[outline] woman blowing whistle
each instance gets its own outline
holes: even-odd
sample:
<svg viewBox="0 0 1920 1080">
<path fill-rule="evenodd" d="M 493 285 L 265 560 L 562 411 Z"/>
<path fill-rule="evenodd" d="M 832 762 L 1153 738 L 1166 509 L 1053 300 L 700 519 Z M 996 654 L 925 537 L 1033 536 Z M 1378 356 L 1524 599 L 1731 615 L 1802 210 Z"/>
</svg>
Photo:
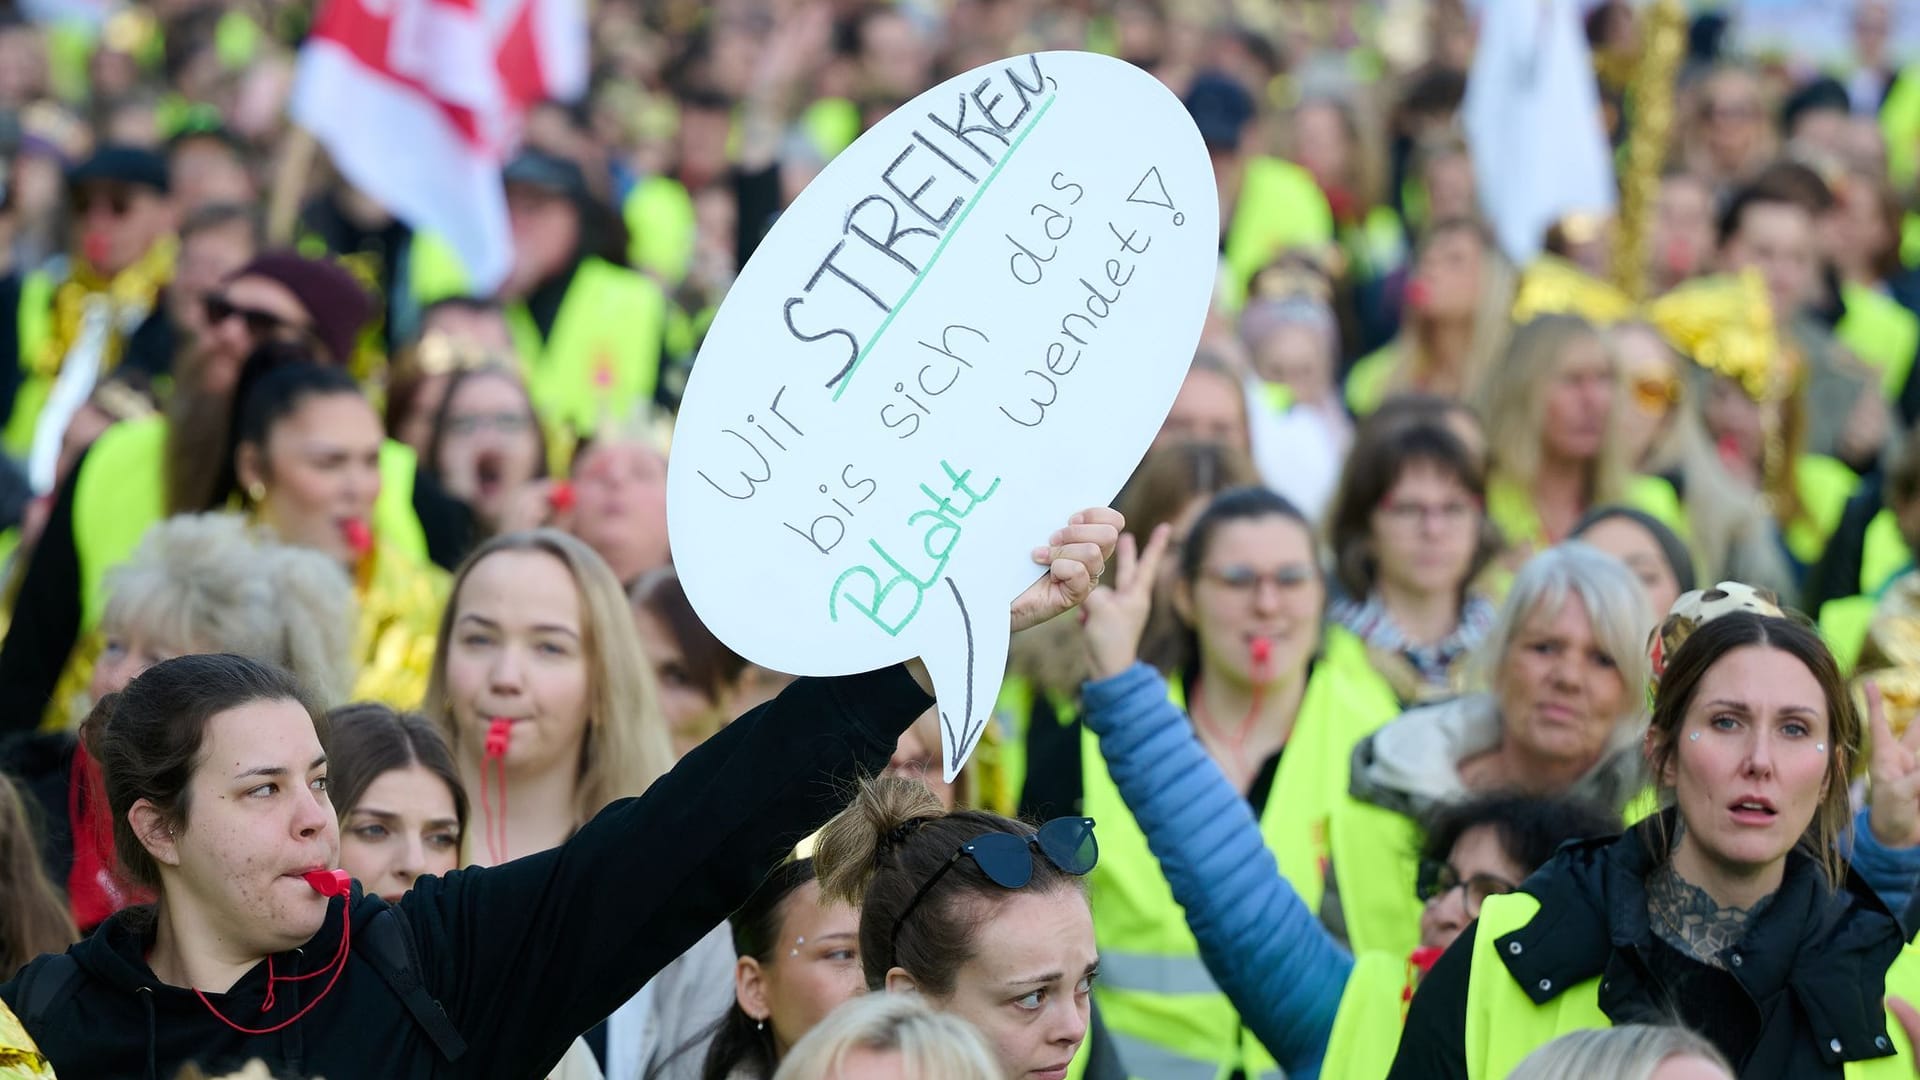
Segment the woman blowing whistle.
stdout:
<svg viewBox="0 0 1920 1080">
<path fill-rule="evenodd" d="M 930 703 L 930 685 L 917 662 L 863 675 L 800 680 L 699 747 L 641 797 L 614 801 L 559 847 L 504 864 L 422 879 L 394 906 L 350 886 L 344 895 L 324 896 L 306 877 L 338 863 L 338 824 L 327 797 L 326 721 L 282 671 L 235 656 L 187 656 L 156 665 L 95 710 L 86 736 L 104 774 L 119 859 L 158 902 L 116 914 L 87 942 L 32 963 L 0 991 L 57 1071 L 77 1076 L 171 1077 L 188 1063 L 216 1073 L 260 1057 L 276 1072 L 299 1075 L 363 1076 L 371 1062 L 386 1077 L 544 1076 L 572 1043 L 742 902 L 793 842 L 832 816 L 847 781 L 884 768 L 901 733 Z M 1078 513 L 1038 560 L 1049 568 L 1010 608 L 1015 631 L 1046 621 L 1086 598 L 1119 537 L 1120 515 L 1104 509 Z"/>
</svg>

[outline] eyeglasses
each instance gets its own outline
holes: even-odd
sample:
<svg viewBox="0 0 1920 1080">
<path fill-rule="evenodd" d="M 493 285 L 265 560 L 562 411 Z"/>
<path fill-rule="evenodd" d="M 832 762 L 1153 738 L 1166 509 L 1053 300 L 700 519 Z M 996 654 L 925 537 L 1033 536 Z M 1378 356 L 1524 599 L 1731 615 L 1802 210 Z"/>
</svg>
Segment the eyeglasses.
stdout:
<svg viewBox="0 0 1920 1080">
<path fill-rule="evenodd" d="M 522 434 L 533 426 L 534 418 L 525 412 L 498 412 L 490 413 L 455 415 L 447 417 L 446 428 L 448 434 L 456 436 L 467 436 L 490 430 L 506 435 Z"/>
<path fill-rule="evenodd" d="M 1444 526 L 1458 526 L 1466 524 L 1479 515 L 1480 507 L 1474 502 L 1457 500 L 1431 505 L 1408 500 L 1383 502 L 1379 507 L 1379 511 L 1388 524 L 1403 530 L 1412 530 L 1424 526 L 1430 519 Z"/>
<path fill-rule="evenodd" d="M 1477 917 L 1483 903 L 1489 896 L 1504 895 L 1518 891 L 1519 886 L 1493 874 L 1474 874 L 1462 879 L 1456 870 L 1448 863 L 1431 860 L 1421 860 L 1415 894 L 1425 903 L 1430 904 L 1458 888 L 1465 888 L 1465 910 L 1468 917 Z"/>
<path fill-rule="evenodd" d="M 237 305 L 221 295 L 208 295 L 203 302 L 204 313 L 209 326 L 217 326 L 234 317 L 242 318 L 249 334 L 259 339 L 287 332 L 304 333 L 308 329 L 271 312 Z"/>
<path fill-rule="evenodd" d="M 1629 390 L 1633 403 L 1642 410 L 1651 414 L 1663 414 L 1679 401 L 1680 389 L 1679 380 L 1670 375 L 1649 375 L 1632 378 L 1629 382 Z"/>
<path fill-rule="evenodd" d="M 915 893 L 894 924 L 889 941 L 889 955 L 897 958 L 898 937 L 910 916 L 932 889 L 963 856 L 972 858 L 985 876 L 998 886 L 1009 890 L 1023 888 L 1031 881 L 1033 869 L 1030 851 L 1036 851 L 1057 869 L 1073 876 L 1083 876 L 1092 870 L 1098 861 L 1098 845 L 1093 833 L 1094 819 L 1083 817 L 1063 817 L 1050 820 L 1025 836 L 1002 832 L 989 832 L 963 844 Z"/>
<path fill-rule="evenodd" d="M 1237 565 L 1202 570 L 1201 576 L 1232 592 L 1250 594 L 1257 592 L 1261 583 L 1270 582 L 1283 592 L 1287 592 L 1313 581 L 1317 575 L 1311 567 L 1293 563 L 1268 573 L 1247 566 Z"/>
</svg>

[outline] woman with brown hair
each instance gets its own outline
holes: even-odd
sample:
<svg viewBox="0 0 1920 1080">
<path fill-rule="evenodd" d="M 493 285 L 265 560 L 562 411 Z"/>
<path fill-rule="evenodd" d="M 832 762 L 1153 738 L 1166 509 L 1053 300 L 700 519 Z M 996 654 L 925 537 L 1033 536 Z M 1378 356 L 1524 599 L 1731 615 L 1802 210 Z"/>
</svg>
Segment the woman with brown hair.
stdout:
<svg viewBox="0 0 1920 1080">
<path fill-rule="evenodd" d="M 11 978 L 25 963 L 42 954 L 62 951 L 76 940 L 77 933 L 64 901 L 45 873 L 34 839 L 40 832 L 34 828 L 20 793 L 6 773 L 0 773 L 0 977 Z"/>
<path fill-rule="evenodd" d="M 1832 657 L 1815 632 L 1796 622 L 1745 608 L 1739 593 L 1717 588 L 1698 595 L 1699 613 L 1672 616 L 1656 638 L 1657 689 L 1644 751 L 1666 808 L 1616 838 L 1571 845 L 1514 894 L 1487 899 L 1477 926 L 1461 934 L 1415 996 L 1392 1077 L 1501 1077 L 1536 1047 L 1572 1029 L 1677 1019 L 1705 1035 L 1747 1079 L 1906 1075 L 1912 1064 L 1891 1058 L 1912 1053 L 1881 1005 L 1886 974 L 1909 935 L 1883 900 L 1849 870 L 1839 842 L 1850 818 L 1848 780 L 1863 749 L 1860 718 Z M 1873 799 L 1893 812 L 1880 821 L 1907 844 L 1920 839 L 1914 733 L 1896 742 L 1874 692 L 1868 694 L 1874 732 Z"/>
</svg>

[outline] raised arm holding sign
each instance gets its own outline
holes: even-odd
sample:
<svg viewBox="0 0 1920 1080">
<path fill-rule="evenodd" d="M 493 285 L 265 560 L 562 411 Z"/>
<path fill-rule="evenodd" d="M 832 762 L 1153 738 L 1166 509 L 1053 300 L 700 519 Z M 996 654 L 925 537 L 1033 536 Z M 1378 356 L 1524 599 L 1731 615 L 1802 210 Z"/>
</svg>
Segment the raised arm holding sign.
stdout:
<svg viewBox="0 0 1920 1080">
<path fill-rule="evenodd" d="M 733 650 L 764 666 L 811 676 L 862 671 L 921 656 L 939 697 L 945 766 L 951 780 L 982 733 L 1005 669 L 1009 626 L 997 613 L 1033 582 L 1033 542 L 1079 508 L 1108 502 L 1140 459 L 1175 396 L 1202 328 L 1217 264 L 1218 208 L 1209 154 L 1182 105 L 1153 77 L 1123 62 L 1093 54 L 1060 52 L 1021 56 L 959 75 L 897 109 L 835 160 L 780 219 L 726 298 L 697 361 L 678 420 L 669 483 L 669 523 L 677 568 L 700 618 Z M 1091 542 L 1068 531 L 1055 545 Z"/>
</svg>

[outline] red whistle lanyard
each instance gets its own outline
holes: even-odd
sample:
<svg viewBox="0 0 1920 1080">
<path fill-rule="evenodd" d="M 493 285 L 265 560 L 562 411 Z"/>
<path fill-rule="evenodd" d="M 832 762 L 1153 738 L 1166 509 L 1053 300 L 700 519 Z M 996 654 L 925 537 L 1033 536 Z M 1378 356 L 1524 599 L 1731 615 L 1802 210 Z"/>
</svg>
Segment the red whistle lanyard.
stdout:
<svg viewBox="0 0 1920 1080">
<path fill-rule="evenodd" d="M 484 833 L 490 864 L 496 865 L 507 861 L 507 787 L 505 759 L 511 735 L 511 721 L 504 718 L 495 718 L 490 722 L 485 739 L 479 793 L 484 822 Z M 499 810 L 497 828 L 488 790 L 488 774 L 497 768 L 497 779 Z"/>
<path fill-rule="evenodd" d="M 228 1018 L 196 987 L 193 991 L 205 1007 L 226 1026 L 242 1034 L 263 1035 L 277 1032 L 300 1020 L 319 1004 L 330 993 L 344 969 L 350 950 L 351 904 L 351 881 L 345 869 L 311 871 L 303 876 L 308 884 L 325 897 L 344 897 L 341 939 L 334 958 L 324 967 L 303 975 L 279 976 L 274 973 L 272 956 L 268 956 L 268 985 L 260 1010 L 262 1014 L 271 1011 L 276 1001 L 274 987 L 277 982 L 300 982 L 331 973 L 328 983 L 316 996 L 292 1016 L 273 1026 L 258 1029 L 245 1027 Z"/>
</svg>

